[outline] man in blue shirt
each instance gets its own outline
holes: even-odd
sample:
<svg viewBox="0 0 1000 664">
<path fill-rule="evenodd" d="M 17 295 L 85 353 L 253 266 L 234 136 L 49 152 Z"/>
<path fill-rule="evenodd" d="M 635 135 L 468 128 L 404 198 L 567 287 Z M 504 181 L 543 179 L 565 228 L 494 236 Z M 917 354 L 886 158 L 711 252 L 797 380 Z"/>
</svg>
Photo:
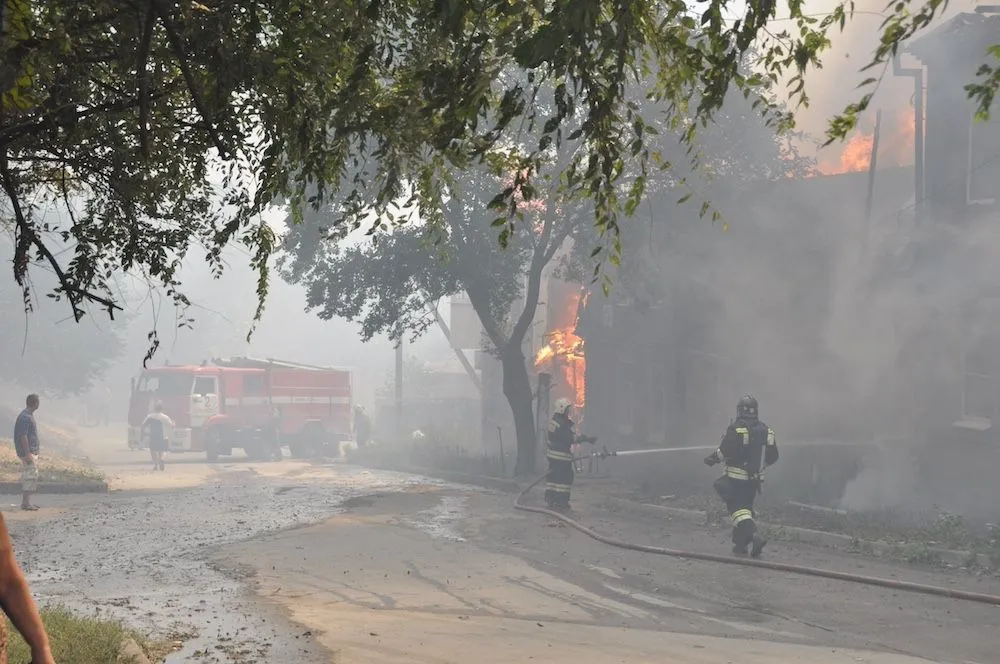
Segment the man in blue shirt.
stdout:
<svg viewBox="0 0 1000 664">
<path fill-rule="evenodd" d="M 17 417 L 14 429 L 14 439 L 16 452 L 22 463 L 22 510 L 34 511 L 39 508 L 31 503 L 31 496 L 37 491 L 38 477 L 38 471 L 36 463 L 40 450 L 39 439 L 34 414 L 40 404 L 39 395 L 31 394 L 26 397 L 26 407 Z"/>
</svg>

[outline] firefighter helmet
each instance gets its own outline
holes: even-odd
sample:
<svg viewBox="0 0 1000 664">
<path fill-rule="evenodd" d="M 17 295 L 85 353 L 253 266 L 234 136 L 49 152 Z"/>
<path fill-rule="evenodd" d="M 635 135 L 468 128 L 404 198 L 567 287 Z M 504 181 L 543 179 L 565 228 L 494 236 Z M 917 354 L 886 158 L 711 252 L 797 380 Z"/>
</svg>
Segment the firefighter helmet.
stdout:
<svg viewBox="0 0 1000 664">
<path fill-rule="evenodd" d="M 555 414 L 562 415 L 567 415 L 569 410 L 572 406 L 572 402 L 566 398 L 560 398 L 555 402 L 554 409 Z"/>
<path fill-rule="evenodd" d="M 757 399 L 749 394 L 742 397 L 739 402 L 737 408 L 737 416 L 740 418 L 753 419 L 757 419 L 759 407 Z"/>
</svg>

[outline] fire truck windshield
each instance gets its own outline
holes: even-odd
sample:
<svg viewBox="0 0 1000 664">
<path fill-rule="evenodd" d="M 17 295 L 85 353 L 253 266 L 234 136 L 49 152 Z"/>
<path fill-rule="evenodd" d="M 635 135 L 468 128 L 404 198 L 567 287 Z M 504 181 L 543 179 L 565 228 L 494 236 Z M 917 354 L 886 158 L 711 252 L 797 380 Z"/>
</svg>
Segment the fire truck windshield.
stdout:
<svg viewBox="0 0 1000 664">
<path fill-rule="evenodd" d="M 181 396 L 190 395 L 192 386 L 193 378 L 190 374 L 162 372 L 164 373 L 145 373 L 140 380 L 138 392 L 153 393 L 160 397 Z"/>
</svg>

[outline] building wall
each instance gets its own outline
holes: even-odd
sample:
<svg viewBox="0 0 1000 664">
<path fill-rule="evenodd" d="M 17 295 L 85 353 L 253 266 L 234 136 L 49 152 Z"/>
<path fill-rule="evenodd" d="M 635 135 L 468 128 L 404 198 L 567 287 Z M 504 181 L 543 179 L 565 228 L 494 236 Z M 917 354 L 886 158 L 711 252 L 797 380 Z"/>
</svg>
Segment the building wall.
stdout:
<svg viewBox="0 0 1000 664">
<path fill-rule="evenodd" d="M 860 258 L 866 173 L 771 184 L 721 200 L 731 228 L 728 233 L 679 215 L 672 198 L 654 204 L 652 259 L 657 265 L 646 300 L 619 288 L 609 297 L 592 296 L 581 327 L 587 354 L 587 425 L 603 436 L 627 446 L 679 446 L 715 443 L 733 416 L 736 402 L 743 393 L 752 392 L 762 401 L 763 413 L 788 435 L 833 434 L 843 421 L 842 410 L 852 397 L 849 380 L 827 339 L 841 283 Z M 881 224 L 912 195 L 912 178 L 908 168 L 879 174 L 874 219 Z"/>
</svg>

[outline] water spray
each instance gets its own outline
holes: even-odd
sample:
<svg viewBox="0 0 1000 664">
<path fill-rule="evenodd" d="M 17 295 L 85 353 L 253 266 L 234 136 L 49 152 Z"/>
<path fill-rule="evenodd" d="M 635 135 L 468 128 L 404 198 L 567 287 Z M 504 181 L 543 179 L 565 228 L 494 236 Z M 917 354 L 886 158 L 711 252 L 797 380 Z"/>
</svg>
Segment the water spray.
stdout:
<svg viewBox="0 0 1000 664">
<path fill-rule="evenodd" d="M 595 451 L 590 455 L 602 458 L 673 452 L 710 451 L 718 450 L 718 445 L 699 445 L 695 446 L 656 448 L 648 448 L 629 450 L 609 450 L 604 446 L 601 451 Z M 864 446 L 866 443 L 856 443 L 840 441 L 821 440 L 815 441 L 783 443 L 781 449 L 828 446 Z"/>
</svg>

